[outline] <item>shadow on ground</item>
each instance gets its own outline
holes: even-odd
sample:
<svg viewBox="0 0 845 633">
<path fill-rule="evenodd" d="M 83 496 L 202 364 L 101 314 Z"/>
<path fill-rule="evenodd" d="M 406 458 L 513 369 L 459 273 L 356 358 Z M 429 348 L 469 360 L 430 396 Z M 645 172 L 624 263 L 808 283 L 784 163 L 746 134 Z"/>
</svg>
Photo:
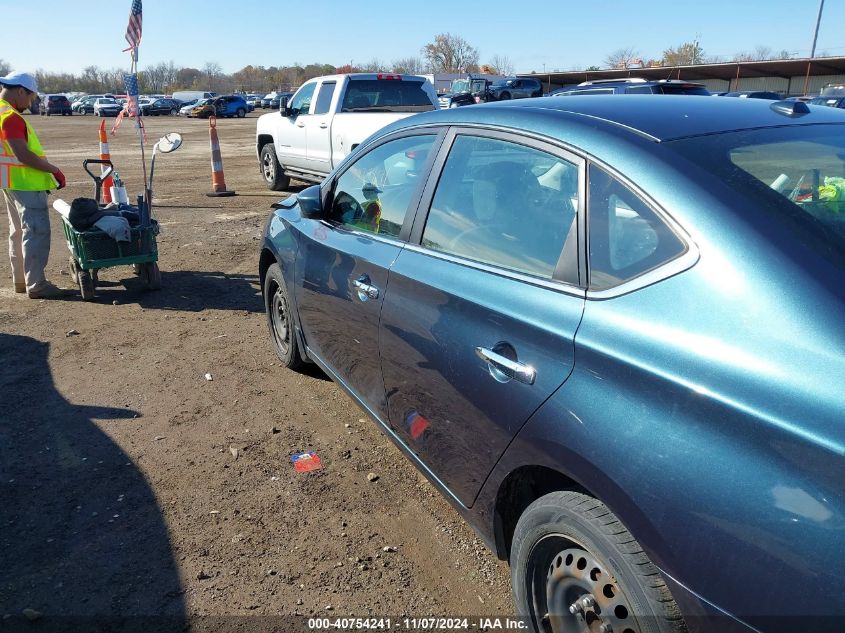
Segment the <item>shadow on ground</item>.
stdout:
<svg viewBox="0 0 845 633">
<path fill-rule="evenodd" d="M 119 447 L 93 422 L 99 419 L 118 425 L 138 415 L 129 409 L 75 405 L 65 399 L 55 388 L 48 363 L 49 345 L 28 337 L 0 333 L 0 378 L 0 596 L 0 631 L 177 631 L 186 628 L 183 592 L 164 520 L 155 497 L 142 472 Z M 29 622 L 22 613 L 29 608 L 42 614 L 36 622 Z"/>
<path fill-rule="evenodd" d="M 149 290 L 141 279 L 133 275 L 130 268 L 124 266 L 122 281 L 102 281 L 97 285 L 95 301 L 102 303 L 116 302 L 123 304 L 136 303 L 145 309 L 197 312 L 205 310 L 233 310 L 257 313 L 264 311 L 263 300 L 257 275 L 231 274 L 215 271 L 162 271 L 162 289 L 154 291 Z M 81 300 L 81 296 L 77 295 L 72 299 Z"/>
</svg>

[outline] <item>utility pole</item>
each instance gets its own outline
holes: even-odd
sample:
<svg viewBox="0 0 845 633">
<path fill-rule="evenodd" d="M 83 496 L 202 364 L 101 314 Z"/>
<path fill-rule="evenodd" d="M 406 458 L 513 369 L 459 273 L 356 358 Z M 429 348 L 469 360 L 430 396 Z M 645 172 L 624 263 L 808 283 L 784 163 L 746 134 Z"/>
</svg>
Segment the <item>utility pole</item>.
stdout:
<svg viewBox="0 0 845 633">
<path fill-rule="evenodd" d="M 820 0 L 819 9 L 813 39 L 810 56 L 808 63 L 804 86 L 804 94 L 808 94 L 809 78 L 812 60 L 814 58 L 815 54 L 818 33 L 820 26 L 824 4 L 824 0 Z"/>
</svg>

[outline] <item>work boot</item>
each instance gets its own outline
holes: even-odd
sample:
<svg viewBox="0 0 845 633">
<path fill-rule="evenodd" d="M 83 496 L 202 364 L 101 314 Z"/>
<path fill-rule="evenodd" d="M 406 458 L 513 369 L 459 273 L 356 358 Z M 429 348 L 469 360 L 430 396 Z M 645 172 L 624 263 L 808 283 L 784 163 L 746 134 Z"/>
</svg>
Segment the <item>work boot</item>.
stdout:
<svg viewBox="0 0 845 633">
<path fill-rule="evenodd" d="M 52 283 L 46 280 L 37 284 L 31 289 L 27 291 L 28 297 L 32 299 L 51 299 L 69 296 L 73 291 L 59 288 Z"/>
<path fill-rule="evenodd" d="M 25 293 L 27 292 L 25 283 L 15 283 L 14 285 L 16 294 L 17 293 Z"/>
</svg>

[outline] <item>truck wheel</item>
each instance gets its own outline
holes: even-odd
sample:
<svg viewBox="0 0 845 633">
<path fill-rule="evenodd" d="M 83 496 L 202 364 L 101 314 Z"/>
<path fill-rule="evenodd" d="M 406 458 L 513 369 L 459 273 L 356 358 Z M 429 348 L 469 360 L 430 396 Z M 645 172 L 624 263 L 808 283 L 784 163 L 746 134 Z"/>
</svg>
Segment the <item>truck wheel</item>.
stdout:
<svg viewBox="0 0 845 633">
<path fill-rule="evenodd" d="M 600 500 L 572 491 L 549 493 L 533 502 L 518 519 L 510 554 L 513 597 L 518 613 L 531 619 L 534 630 L 541 631 L 635 631 L 645 633 L 679 633 L 687 631 L 681 613 L 662 577 L 637 542 L 615 515 Z"/>
<path fill-rule="evenodd" d="M 269 143 L 263 146 L 260 156 L 261 172 L 269 189 L 273 191 L 283 191 L 290 185 L 290 178 L 284 174 L 283 169 L 277 159 L 273 145 Z"/>
</svg>

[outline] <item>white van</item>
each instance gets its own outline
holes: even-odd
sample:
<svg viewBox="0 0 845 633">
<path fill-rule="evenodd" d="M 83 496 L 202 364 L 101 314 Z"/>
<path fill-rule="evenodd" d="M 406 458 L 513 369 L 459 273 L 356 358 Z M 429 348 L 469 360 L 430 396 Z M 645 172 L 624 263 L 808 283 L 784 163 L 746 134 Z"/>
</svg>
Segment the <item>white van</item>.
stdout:
<svg viewBox="0 0 845 633">
<path fill-rule="evenodd" d="M 172 99 L 177 100 L 183 103 L 196 100 L 212 98 L 219 94 L 215 92 L 199 91 L 177 91 L 172 94 Z"/>
</svg>

